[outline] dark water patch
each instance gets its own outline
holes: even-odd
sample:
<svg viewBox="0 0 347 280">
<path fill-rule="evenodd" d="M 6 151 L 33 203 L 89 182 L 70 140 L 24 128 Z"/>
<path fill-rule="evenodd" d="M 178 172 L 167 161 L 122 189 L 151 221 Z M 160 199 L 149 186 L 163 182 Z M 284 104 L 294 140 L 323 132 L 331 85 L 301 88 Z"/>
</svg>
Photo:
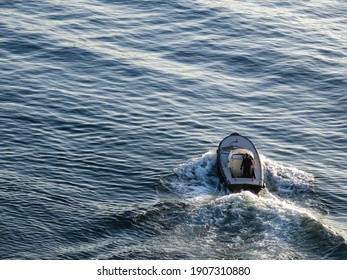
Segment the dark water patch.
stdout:
<svg viewBox="0 0 347 280">
<path fill-rule="evenodd" d="M 343 241 L 341 242 L 331 249 L 325 254 L 324 259 L 337 260 L 346 260 L 347 256 L 346 257 L 347 246 L 346 241 Z"/>
</svg>

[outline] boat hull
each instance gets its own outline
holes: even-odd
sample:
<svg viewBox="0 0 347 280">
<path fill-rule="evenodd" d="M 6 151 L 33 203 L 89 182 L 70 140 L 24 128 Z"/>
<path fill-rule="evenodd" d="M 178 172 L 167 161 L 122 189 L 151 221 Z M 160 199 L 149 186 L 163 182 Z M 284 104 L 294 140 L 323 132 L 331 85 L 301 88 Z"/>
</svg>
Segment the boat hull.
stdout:
<svg viewBox="0 0 347 280">
<path fill-rule="evenodd" d="M 223 185 L 232 192 L 238 192 L 245 190 L 258 194 L 264 186 L 263 170 L 259 155 L 257 150 L 251 141 L 247 138 L 236 133 L 233 133 L 220 142 L 217 152 L 217 168 L 220 179 Z M 249 157 L 251 160 L 251 172 L 245 173 L 243 170 L 243 161 L 245 157 Z"/>
</svg>

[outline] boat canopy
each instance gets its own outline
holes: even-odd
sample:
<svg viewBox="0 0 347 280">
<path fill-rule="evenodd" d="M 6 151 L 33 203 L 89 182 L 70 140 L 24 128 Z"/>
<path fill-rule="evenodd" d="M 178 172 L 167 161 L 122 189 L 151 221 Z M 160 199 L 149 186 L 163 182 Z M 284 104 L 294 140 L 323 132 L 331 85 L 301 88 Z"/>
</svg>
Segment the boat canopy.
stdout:
<svg viewBox="0 0 347 280">
<path fill-rule="evenodd" d="M 241 148 L 239 149 L 231 150 L 230 154 L 230 158 L 233 155 L 240 154 L 244 154 L 242 155 L 249 154 L 253 159 L 254 157 L 253 153 L 249 150 L 245 149 L 241 149 Z"/>
</svg>

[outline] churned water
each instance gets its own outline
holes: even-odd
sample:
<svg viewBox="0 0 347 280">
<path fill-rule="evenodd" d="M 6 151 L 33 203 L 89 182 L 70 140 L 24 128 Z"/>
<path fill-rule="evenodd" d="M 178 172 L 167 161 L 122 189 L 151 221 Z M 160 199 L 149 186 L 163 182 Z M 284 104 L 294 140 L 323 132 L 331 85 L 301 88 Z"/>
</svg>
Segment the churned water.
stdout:
<svg viewBox="0 0 347 280">
<path fill-rule="evenodd" d="M 160 0 L 71 0 L 67 1 L 47 0 L 0 0 L 0 259 L 347 259 L 347 187 L 346 180 L 347 124 L 347 5 L 346 1 L 308 1 Z M 248 192 L 231 194 L 220 185 L 216 170 L 216 151 L 219 141 L 234 131 L 251 138 L 263 158 L 267 188 L 257 196 Z"/>
</svg>

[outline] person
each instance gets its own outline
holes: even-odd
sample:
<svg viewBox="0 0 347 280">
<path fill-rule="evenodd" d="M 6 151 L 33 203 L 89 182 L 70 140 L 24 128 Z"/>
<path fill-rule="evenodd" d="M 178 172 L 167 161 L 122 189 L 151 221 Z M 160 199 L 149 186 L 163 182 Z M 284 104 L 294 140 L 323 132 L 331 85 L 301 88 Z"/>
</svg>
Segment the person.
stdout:
<svg viewBox="0 0 347 280">
<path fill-rule="evenodd" d="M 248 178 L 252 177 L 251 176 L 251 171 L 252 161 L 249 155 L 247 154 L 246 154 L 241 164 L 241 171 L 243 168 L 243 177 Z"/>
</svg>

